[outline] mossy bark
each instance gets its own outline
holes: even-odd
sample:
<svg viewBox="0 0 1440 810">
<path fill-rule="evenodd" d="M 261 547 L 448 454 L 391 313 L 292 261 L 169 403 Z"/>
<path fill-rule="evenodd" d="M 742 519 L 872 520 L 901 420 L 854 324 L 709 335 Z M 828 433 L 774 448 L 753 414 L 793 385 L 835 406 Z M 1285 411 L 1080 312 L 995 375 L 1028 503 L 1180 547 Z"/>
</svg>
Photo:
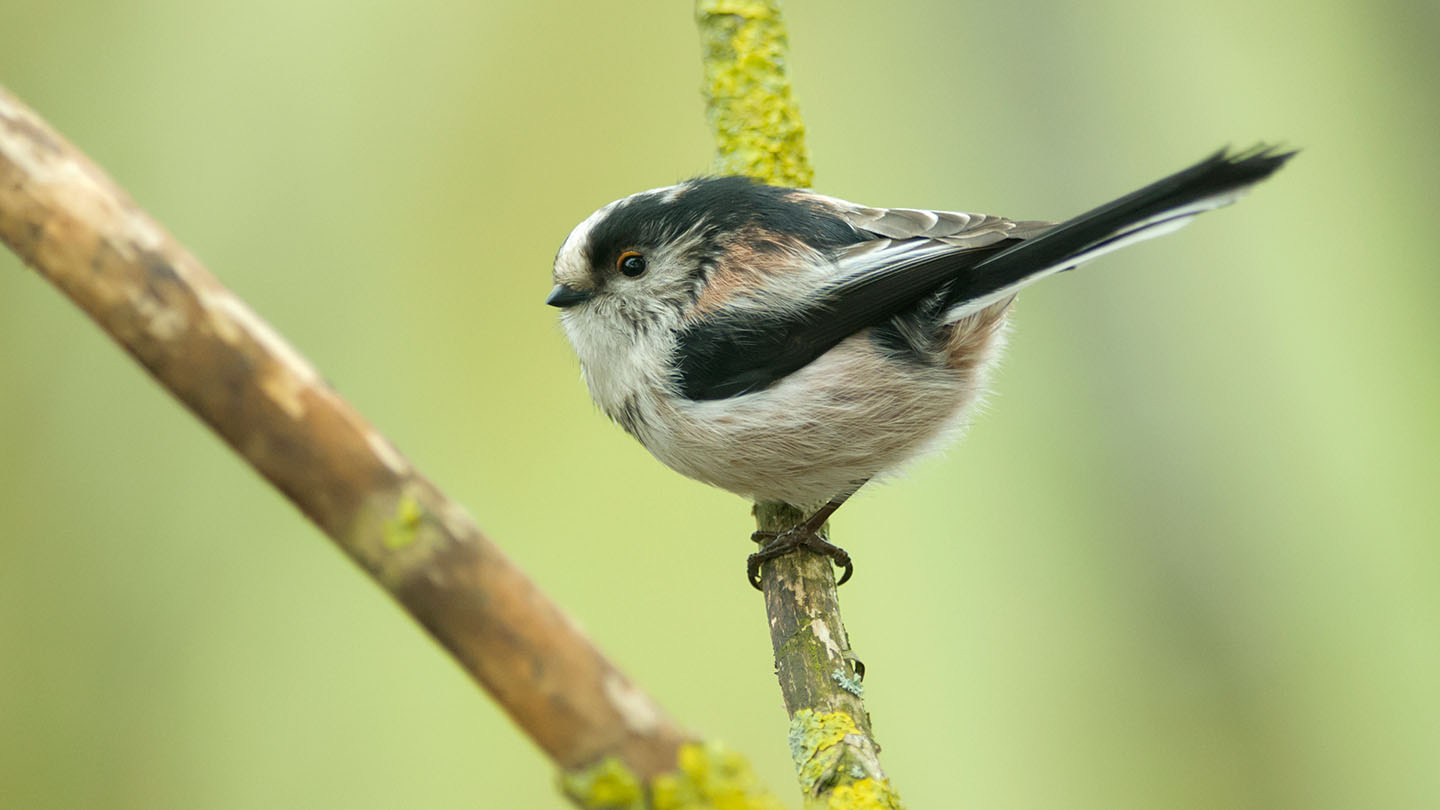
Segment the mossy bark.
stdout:
<svg viewBox="0 0 1440 810">
<path fill-rule="evenodd" d="M 808 807 L 845 808 L 897 808 L 901 806 L 881 766 L 863 699 L 863 668 L 852 653 L 840 613 L 834 570 L 830 558 L 807 551 L 799 551 L 766 563 L 761 578 L 775 661 L 775 669 L 790 719 L 790 746 L 800 785 Z M 764 502 L 755 506 L 757 525 L 763 531 L 784 531 L 808 517 L 804 511 L 786 503 Z M 821 534 L 828 537 L 828 523 Z"/>
<path fill-rule="evenodd" d="M 805 708 L 818 713 L 844 712 L 853 718 L 857 727 L 869 734 L 869 722 L 861 697 L 862 689 L 839 609 L 834 569 L 829 558 L 803 549 L 764 564 L 761 577 L 777 671 L 787 710 L 792 715 Z M 763 531 L 784 531 L 808 517 L 804 511 L 785 503 L 765 502 L 755 506 L 756 525 Z M 821 533 L 828 537 L 828 523 Z"/>
<path fill-rule="evenodd" d="M 804 125 L 793 97 L 787 72 L 788 38 L 778 4 L 770 0 L 696 0 L 696 14 L 702 42 L 707 116 L 717 147 L 714 172 L 750 176 L 775 185 L 810 187 L 814 178 L 804 140 Z"/>
</svg>

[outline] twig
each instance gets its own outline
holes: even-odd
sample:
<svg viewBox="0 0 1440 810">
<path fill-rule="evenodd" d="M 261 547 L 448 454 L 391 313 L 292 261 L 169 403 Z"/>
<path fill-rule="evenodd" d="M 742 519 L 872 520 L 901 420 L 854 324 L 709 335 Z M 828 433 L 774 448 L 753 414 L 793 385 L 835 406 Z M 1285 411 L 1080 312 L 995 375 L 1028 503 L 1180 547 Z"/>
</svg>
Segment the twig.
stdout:
<svg viewBox="0 0 1440 810">
<path fill-rule="evenodd" d="M 765 564 L 761 579 L 780 686 L 790 718 L 791 749 L 806 804 L 834 808 L 897 808 L 901 805 L 882 769 L 861 696 L 863 691 L 839 611 L 834 575 L 829 559 L 809 552 L 797 552 Z M 788 42 L 778 6 L 773 0 L 697 0 L 697 15 L 704 51 L 708 116 L 717 141 L 716 171 L 749 175 L 773 184 L 808 187 L 814 179 L 803 141 L 804 127 L 792 96 L 785 65 Z M 754 509 L 759 530 L 782 531 L 807 517 L 797 507 L 781 503 L 760 503 Z"/>
</svg>

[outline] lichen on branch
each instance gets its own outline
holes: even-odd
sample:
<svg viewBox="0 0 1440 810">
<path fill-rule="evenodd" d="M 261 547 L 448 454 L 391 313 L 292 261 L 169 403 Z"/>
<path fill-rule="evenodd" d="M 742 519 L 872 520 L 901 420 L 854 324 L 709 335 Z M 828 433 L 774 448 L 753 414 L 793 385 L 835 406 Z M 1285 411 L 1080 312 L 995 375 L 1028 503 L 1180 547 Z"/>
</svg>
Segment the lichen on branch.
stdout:
<svg viewBox="0 0 1440 810">
<path fill-rule="evenodd" d="M 806 806 L 843 810 L 897 810 L 901 805 L 879 763 L 868 715 L 861 699 L 863 689 L 839 611 L 834 575 L 828 558 L 799 551 L 766 563 L 761 576 L 779 683 L 791 721 L 792 751 Z M 776 0 L 697 0 L 696 13 L 703 47 L 707 116 L 717 144 L 715 172 L 746 175 L 771 184 L 810 188 L 814 178 L 804 141 L 805 130 L 787 75 L 788 38 Z M 790 504 L 767 502 L 756 505 L 757 526 L 762 531 L 781 532 L 804 520 L 807 515 Z"/>
<path fill-rule="evenodd" d="M 590 768 L 566 774 L 562 779 L 562 789 L 577 805 L 590 810 L 784 810 L 784 805 L 761 785 L 744 757 L 718 743 L 687 743 L 680 748 L 676 770 L 651 779 L 648 789 L 618 760 L 608 759 Z"/>
<path fill-rule="evenodd" d="M 713 170 L 719 174 L 750 176 L 771 184 L 809 188 L 814 176 L 804 141 L 805 128 L 791 90 L 787 72 L 788 40 L 778 4 L 772 0 L 697 0 L 696 11 L 704 58 L 704 92 L 709 123 L 718 147 Z"/>
</svg>

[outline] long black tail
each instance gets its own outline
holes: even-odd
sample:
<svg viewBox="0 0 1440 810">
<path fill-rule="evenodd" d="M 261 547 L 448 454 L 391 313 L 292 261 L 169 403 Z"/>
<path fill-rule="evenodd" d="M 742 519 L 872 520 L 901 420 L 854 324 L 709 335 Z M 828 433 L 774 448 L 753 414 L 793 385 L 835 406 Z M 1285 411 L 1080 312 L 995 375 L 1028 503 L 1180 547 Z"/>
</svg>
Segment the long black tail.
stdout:
<svg viewBox="0 0 1440 810">
<path fill-rule="evenodd" d="M 1117 249 L 1176 230 L 1201 213 L 1233 203 L 1253 185 L 1269 177 L 1295 155 L 1295 151 L 1279 151 L 1272 147 L 1259 146 L 1236 154 L 1223 150 L 1188 168 L 1071 219 L 976 264 L 952 288 L 951 305 L 947 320 L 976 310 L 1011 295 L 1020 288 L 1052 274 L 1072 268 Z"/>
</svg>

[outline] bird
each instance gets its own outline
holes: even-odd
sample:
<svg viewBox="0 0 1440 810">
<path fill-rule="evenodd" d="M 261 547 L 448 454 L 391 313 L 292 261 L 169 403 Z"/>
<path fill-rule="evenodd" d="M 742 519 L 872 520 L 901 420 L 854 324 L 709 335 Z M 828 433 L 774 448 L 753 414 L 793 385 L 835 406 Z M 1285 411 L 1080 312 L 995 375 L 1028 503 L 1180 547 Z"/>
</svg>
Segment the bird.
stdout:
<svg viewBox="0 0 1440 810">
<path fill-rule="evenodd" d="M 1061 223 L 927 209 L 870 207 L 804 189 L 770 185 L 742 176 L 709 176 L 636 193 L 606 204 L 573 228 L 556 253 L 547 304 L 559 308 L 562 328 L 578 357 L 583 379 L 597 407 L 665 465 L 686 476 L 759 502 L 781 501 L 808 511 L 809 517 L 784 532 L 756 532 L 761 549 L 747 558 L 747 579 L 758 589 L 763 564 L 801 548 L 827 555 L 842 569 L 841 585 L 854 573 L 850 555 L 820 535 L 828 518 L 863 485 L 893 474 L 962 432 L 985 392 L 1006 338 L 1006 318 L 1021 288 L 1137 242 L 1174 231 L 1201 213 L 1228 205 L 1283 166 L 1296 153 L 1262 145 L 1239 151 L 1222 149 L 1193 165 Z"/>
</svg>

